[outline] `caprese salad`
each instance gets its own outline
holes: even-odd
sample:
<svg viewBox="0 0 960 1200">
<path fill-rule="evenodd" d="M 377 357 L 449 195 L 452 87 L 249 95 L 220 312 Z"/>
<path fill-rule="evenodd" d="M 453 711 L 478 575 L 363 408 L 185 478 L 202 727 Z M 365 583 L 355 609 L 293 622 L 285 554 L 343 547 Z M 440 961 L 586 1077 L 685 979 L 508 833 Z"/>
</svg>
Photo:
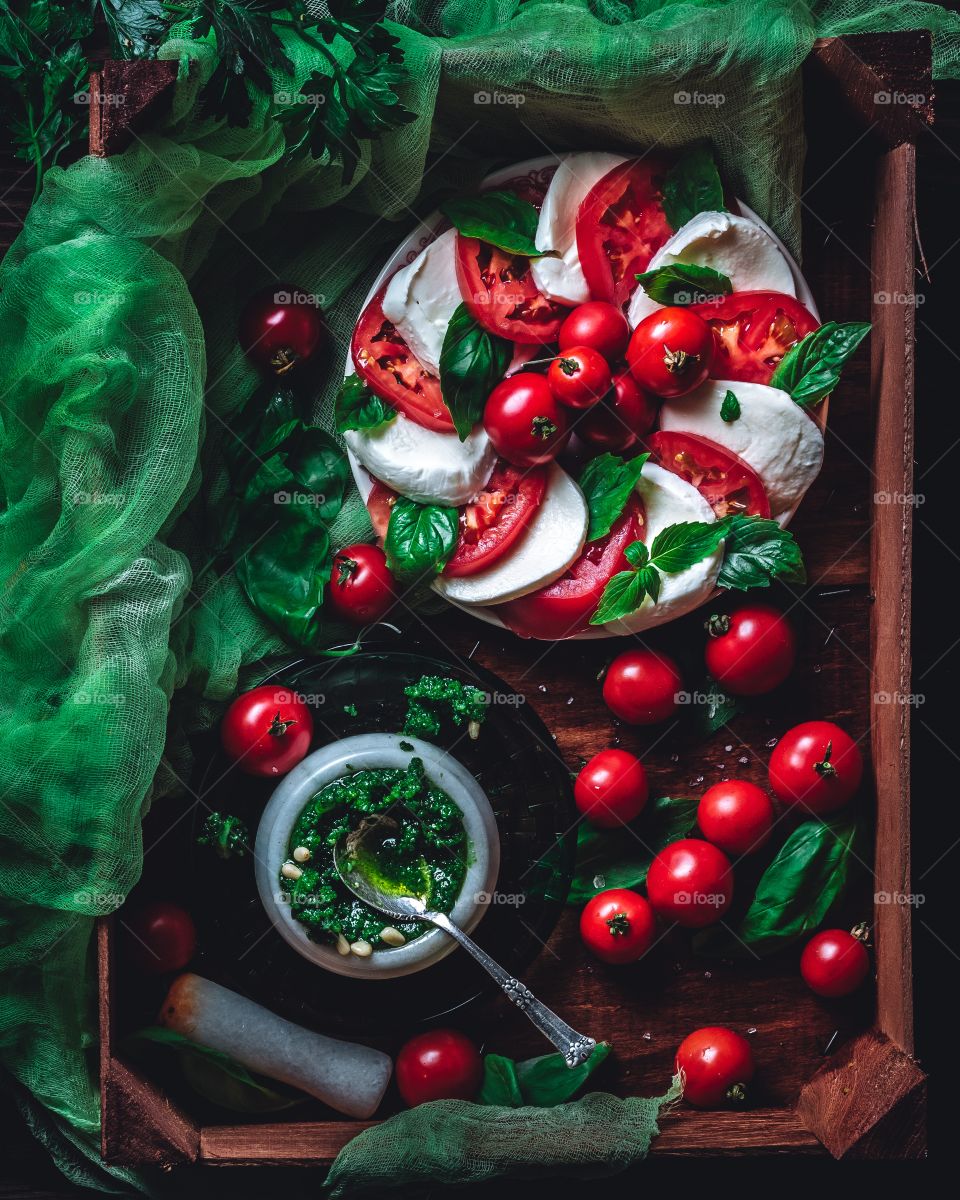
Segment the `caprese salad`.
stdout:
<svg viewBox="0 0 960 1200">
<path fill-rule="evenodd" d="M 445 203 L 429 240 L 378 287 L 358 319 L 336 415 L 391 573 L 402 583 L 427 577 L 446 600 L 531 638 L 550 639 L 635 632 L 687 613 L 721 587 L 767 586 L 772 578 L 802 579 L 800 552 L 785 526 L 821 468 L 824 442 L 816 411 L 870 327 L 865 324 L 824 323 L 796 294 L 805 286 L 777 239 L 726 194 L 710 150 L 701 145 L 672 161 L 590 152 L 566 154 L 542 187 L 530 179 Z"/>
</svg>

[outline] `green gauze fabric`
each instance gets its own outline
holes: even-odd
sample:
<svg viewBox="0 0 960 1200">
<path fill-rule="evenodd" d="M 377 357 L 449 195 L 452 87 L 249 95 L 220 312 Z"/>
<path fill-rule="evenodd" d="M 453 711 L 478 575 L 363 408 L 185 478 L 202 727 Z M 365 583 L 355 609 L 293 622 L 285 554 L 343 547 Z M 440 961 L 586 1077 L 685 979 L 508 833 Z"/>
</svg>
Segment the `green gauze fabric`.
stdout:
<svg viewBox="0 0 960 1200">
<path fill-rule="evenodd" d="M 935 5 L 744 0 L 659 3 L 655 0 L 449 0 L 448 4 L 399 1 L 394 11 L 408 71 L 401 99 L 420 119 L 370 147 L 349 188 L 329 164 L 284 159 L 284 133 L 258 95 L 248 127 L 235 130 L 197 116 L 197 92 L 213 66 L 209 45 L 173 40 L 161 53 L 183 64 L 172 112 L 121 155 L 54 170 L 0 271 L 0 906 L 0 1061 L 49 1112 L 91 1138 L 97 1128 L 91 948 L 92 918 L 121 905 L 143 867 L 140 820 L 150 801 L 188 777 L 185 732 L 211 721 L 237 686 L 263 673 L 263 658 L 285 647 L 247 605 L 230 565 L 213 564 L 224 429 L 257 385 L 235 342 L 238 308 L 257 287 L 286 278 L 323 297 L 333 335 L 332 360 L 316 399 L 316 416 L 325 424 L 364 290 L 387 252 L 441 194 L 471 188 L 488 165 L 580 147 L 677 149 L 695 137 L 710 136 L 737 192 L 798 249 L 802 149 L 799 67 L 817 34 L 914 26 L 934 29 L 937 73 L 957 75 L 960 19 Z M 597 1099 L 527 1119 L 550 1131 L 530 1165 L 568 1153 L 561 1126 L 607 1104 L 608 1120 L 593 1125 L 592 1160 L 616 1162 L 641 1103 Z M 437 1132 L 435 1164 L 454 1160 L 465 1178 L 484 1167 L 457 1140 L 494 1123 L 499 1135 L 523 1118 L 462 1110 Z M 333 531 L 333 541 L 367 534 L 366 515 L 354 497 Z M 391 1121 L 393 1136 L 421 1154 L 420 1113 Z M 295 38 L 288 46 L 299 84 L 322 63 Z M 722 94 L 722 104 L 678 104 L 677 92 Z"/>
<path fill-rule="evenodd" d="M 612 1175 L 645 1158 L 658 1131 L 657 1120 L 662 1108 L 679 1097 L 679 1087 L 674 1083 L 663 1097 L 621 1099 L 605 1093 L 589 1093 L 580 1100 L 551 1108 L 486 1107 L 460 1101 L 435 1101 L 396 1116 L 360 1134 L 342 1150 L 325 1179 L 332 1200 L 345 1196 L 398 1192 L 421 1185 L 477 1183 L 500 1176 L 522 1179 L 561 1175 L 566 1178 L 593 1178 Z"/>
</svg>

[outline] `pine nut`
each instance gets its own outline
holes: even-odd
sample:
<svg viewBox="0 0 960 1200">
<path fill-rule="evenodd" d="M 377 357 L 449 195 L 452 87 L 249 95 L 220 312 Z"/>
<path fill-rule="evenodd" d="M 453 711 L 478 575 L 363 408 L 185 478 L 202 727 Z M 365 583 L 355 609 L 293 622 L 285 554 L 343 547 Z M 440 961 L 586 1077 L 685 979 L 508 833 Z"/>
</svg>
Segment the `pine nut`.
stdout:
<svg viewBox="0 0 960 1200">
<path fill-rule="evenodd" d="M 471 740 L 478 740 L 480 733 L 480 722 L 476 720 L 471 720 L 468 725 L 468 734 Z"/>
<path fill-rule="evenodd" d="M 336 941 L 336 948 L 338 953 L 343 956 L 346 956 L 350 954 L 351 950 L 350 944 L 343 934 L 339 934 Z"/>
<path fill-rule="evenodd" d="M 286 879 L 294 881 L 299 879 L 303 873 L 299 867 L 294 862 L 285 862 L 281 869 L 281 875 Z"/>
<path fill-rule="evenodd" d="M 306 846 L 298 846 L 293 851 L 293 859 L 298 863 L 306 863 L 312 858 L 311 851 Z"/>
<path fill-rule="evenodd" d="M 382 941 L 391 946 L 398 947 L 404 945 L 406 941 L 404 934 L 394 927 L 388 926 L 382 929 L 380 933 L 380 937 Z"/>
<path fill-rule="evenodd" d="M 372 954 L 373 948 L 371 944 L 365 940 L 361 939 L 350 944 L 350 952 L 360 957 L 364 958 L 368 957 Z"/>
</svg>

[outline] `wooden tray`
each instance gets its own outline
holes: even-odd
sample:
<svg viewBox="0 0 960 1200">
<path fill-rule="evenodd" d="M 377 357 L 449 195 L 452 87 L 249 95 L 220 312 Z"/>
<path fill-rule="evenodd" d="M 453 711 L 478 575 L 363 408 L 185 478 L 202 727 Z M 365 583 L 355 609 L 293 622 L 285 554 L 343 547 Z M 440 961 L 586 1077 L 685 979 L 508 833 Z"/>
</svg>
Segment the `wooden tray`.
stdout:
<svg viewBox="0 0 960 1200">
<path fill-rule="evenodd" d="M 578 944 L 576 913 L 569 909 L 526 978 L 531 987 L 576 1026 L 614 1042 L 615 1054 L 596 1076 L 596 1086 L 622 1094 L 653 1095 L 665 1090 L 676 1045 L 688 1031 L 707 1022 L 754 1028 L 761 1106 L 742 1113 L 699 1113 L 681 1106 L 664 1119 L 652 1152 L 659 1156 L 830 1154 L 836 1157 L 918 1157 L 925 1151 L 925 1077 L 914 1062 L 910 905 L 883 900 L 910 894 L 909 705 L 910 657 L 911 504 L 901 501 L 912 492 L 914 308 L 883 300 L 914 293 L 915 140 L 932 117 L 929 36 L 907 33 L 819 41 L 805 67 L 808 155 L 804 196 L 804 273 L 831 320 L 872 319 L 871 368 L 850 371 L 831 408 L 825 471 L 806 498 L 794 526 L 807 560 L 810 582 L 795 606 L 803 646 L 788 696 L 771 698 L 764 713 L 742 714 L 684 761 L 673 761 L 670 741 L 653 749 L 658 734 L 616 727 L 594 681 L 613 644 L 581 643 L 549 647 L 494 632 L 457 613 L 440 619 L 438 633 L 450 651 L 492 669 L 529 697 L 556 736 L 557 750 L 571 766 L 617 739 L 645 760 L 659 795 L 700 790 L 724 769 L 764 782 L 768 741 L 799 720 L 820 716 L 838 720 L 866 745 L 876 806 L 874 897 L 860 897 L 859 916 L 873 903 L 877 990 L 839 1005 L 818 1001 L 801 983 L 793 956 L 735 969 L 690 957 L 683 939 L 668 939 L 651 964 L 615 972 L 587 962 Z M 325 1109 L 314 1118 L 214 1125 L 180 1107 L 115 1050 L 115 1034 L 123 1025 L 112 962 L 115 918 L 103 918 L 98 926 L 103 1152 L 106 1161 L 134 1166 L 197 1163 L 216 1165 L 325 1164 L 368 1123 L 339 1119 Z M 90 107 L 104 118 L 91 129 L 91 152 L 112 154 L 136 135 L 137 125 L 162 104 L 175 76 L 170 64 L 106 64 L 92 87 L 130 92 L 131 104 Z M 471 1009 L 467 1028 L 498 1051 L 523 1057 L 543 1050 L 536 1035 L 505 999 Z M 876 103 L 878 93 L 924 97 L 918 105 Z"/>
</svg>

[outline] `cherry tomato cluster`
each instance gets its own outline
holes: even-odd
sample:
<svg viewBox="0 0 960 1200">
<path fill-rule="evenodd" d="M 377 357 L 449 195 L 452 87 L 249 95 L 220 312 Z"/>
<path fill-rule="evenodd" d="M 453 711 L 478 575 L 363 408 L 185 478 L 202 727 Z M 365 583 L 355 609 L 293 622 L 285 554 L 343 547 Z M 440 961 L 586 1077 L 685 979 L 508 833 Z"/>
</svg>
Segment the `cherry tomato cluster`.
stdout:
<svg viewBox="0 0 960 1200">
<path fill-rule="evenodd" d="M 631 339 L 629 327 L 623 312 L 613 303 L 592 300 L 571 311 L 560 326 L 557 337 L 558 353 L 549 361 L 545 375 L 528 369 L 502 380 L 490 394 L 484 412 L 484 427 L 498 453 L 515 466 L 530 467 L 547 463 L 564 449 L 573 430 L 584 442 L 598 450 L 622 452 L 632 448 L 655 424 L 658 408 L 656 400 L 641 389 L 624 360 Z"/>
</svg>

